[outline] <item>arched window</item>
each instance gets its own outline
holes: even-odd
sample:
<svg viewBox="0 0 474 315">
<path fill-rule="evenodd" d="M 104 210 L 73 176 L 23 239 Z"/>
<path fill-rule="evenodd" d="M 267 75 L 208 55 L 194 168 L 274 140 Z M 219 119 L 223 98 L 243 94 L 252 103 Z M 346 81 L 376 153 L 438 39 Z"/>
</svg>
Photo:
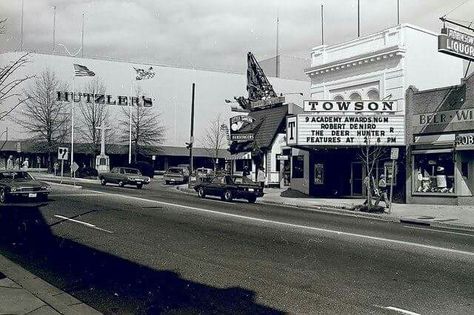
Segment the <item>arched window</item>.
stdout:
<svg viewBox="0 0 474 315">
<path fill-rule="evenodd" d="M 334 98 L 335 101 L 343 101 L 344 100 L 343 96 L 339 95 L 336 95 Z"/>
<path fill-rule="evenodd" d="M 367 94 L 367 98 L 370 100 L 379 100 L 380 98 L 379 92 L 376 90 L 370 90 Z"/>
<path fill-rule="evenodd" d="M 350 95 L 350 100 L 357 101 L 358 101 L 362 100 L 361 95 L 359 93 L 355 92 Z"/>
</svg>

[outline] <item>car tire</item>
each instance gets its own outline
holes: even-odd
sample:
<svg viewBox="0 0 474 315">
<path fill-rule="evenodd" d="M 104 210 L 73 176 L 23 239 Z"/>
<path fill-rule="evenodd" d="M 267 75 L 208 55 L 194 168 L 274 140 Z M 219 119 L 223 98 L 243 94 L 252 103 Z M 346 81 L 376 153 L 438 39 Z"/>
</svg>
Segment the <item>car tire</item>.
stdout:
<svg viewBox="0 0 474 315">
<path fill-rule="evenodd" d="M 248 198 L 248 202 L 251 203 L 255 203 L 257 199 L 257 197 L 256 196 L 252 196 Z"/>
<path fill-rule="evenodd" d="M 118 185 L 121 187 L 125 187 L 123 186 L 125 185 L 123 181 L 119 181 Z"/>
<path fill-rule="evenodd" d="M 143 185 L 144 184 L 137 184 L 137 189 L 142 189 Z"/>
<path fill-rule="evenodd" d="M 165 185 L 169 185 L 169 181 L 165 181 Z"/>
<path fill-rule="evenodd" d="M 230 190 L 226 190 L 223 195 L 223 200 L 228 202 L 232 201 L 233 197 L 232 195 L 232 191 Z"/>
<path fill-rule="evenodd" d="M 44 202 L 48 201 L 49 197 L 48 194 L 42 194 L 38 196 L 38 200 Z"/>
<path fill-rule="evenodd" d="M 0 203 L 2 204 L 7 202 L 8 201 L 8 197 L 4 189 L 1 189 L 0 192 Z"/>
<path fill-rule="evenodd" d="M 198 190 L 198 196 L 201 198 L 205 198 L 206 195 L 204 190 L 201 186 Z"/>
<path fill-rule="evenodd" d="M 100 181 L 102 186 L 105 186 L 107 182 L 106 182 L 105 178 L 102 177 Z"/>
</svg>

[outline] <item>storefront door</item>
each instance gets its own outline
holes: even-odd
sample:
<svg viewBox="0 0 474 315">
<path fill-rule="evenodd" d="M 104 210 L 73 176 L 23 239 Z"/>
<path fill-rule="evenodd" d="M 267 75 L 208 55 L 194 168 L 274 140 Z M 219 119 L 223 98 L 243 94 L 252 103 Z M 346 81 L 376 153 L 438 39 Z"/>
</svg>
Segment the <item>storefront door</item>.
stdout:
<svg viewBox="0 0 474 315">
<path fill-rule="evenodd" d="M 362 163 L 360 162 L 352 162 L 351 165 L 351 196 L 361 196 L 364 194 L 363 185 L 363 180 L 365 171 Z"/>
</svg>

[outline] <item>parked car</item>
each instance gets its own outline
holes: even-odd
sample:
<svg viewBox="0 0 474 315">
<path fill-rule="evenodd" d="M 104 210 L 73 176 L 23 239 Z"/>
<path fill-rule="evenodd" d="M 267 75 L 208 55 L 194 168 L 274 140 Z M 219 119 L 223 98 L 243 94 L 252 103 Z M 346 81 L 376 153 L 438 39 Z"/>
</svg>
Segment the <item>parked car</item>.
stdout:
<svg viewBox="0 0 474 315">
<path fill-rule="evenodd" d="M 102 185 L 106 185 L 108 183 L 112 183 L 117 184 L 121 187 L 128 185 L 133 185 L 140 189 L 145 185 L 150 184 L 150 178 L 147 176 L 143 176 L 139 170 L 135 168 L 125 167 L 114 167 L 110 172 L 106 173 L 102 173 L 99 177 L 100 181 Z"/>
<path fill-rule="evenodd" d="M 37 180 L 26 171 L 12 171 L 0 171 L 0 203 L 5 203 L 12 199 L 21 197 L 25 198 L 45 201 L 48 199 L 48 195 L 51 191 L 51 187 L 46 183 Z"/>
<path fill-rule="evenodd" d="M 79 169 L 76 173 L 76 177 L 83 178 L 97 178 L 98 174 L 98 172 L 95 168 L 87 167 L 87 166 Z"/>
<path fill-rule="evenodd" d="M 165 184 L 176 183 L 187 183 L 189 180 L 189 172 L 187 168 L 185 167 L 170 167 L 165 173 L 163 176 L 165 183 Z"/>
<path fill-rule="evenodd" d="M 195 186 L 194 188 L 197 192 L 199 197 L 203 198 L 207 195 L 220 196 L 223 201 L 231 201 L 234 199 L 246 199 L 251 203 L 255 203 L 258 197 L 263 197 L 263 190 L 261 186 L 246 177 L 234 175 L 221 175 L 215 177 L 209 182 L 203 182 Z"/>
</svg>

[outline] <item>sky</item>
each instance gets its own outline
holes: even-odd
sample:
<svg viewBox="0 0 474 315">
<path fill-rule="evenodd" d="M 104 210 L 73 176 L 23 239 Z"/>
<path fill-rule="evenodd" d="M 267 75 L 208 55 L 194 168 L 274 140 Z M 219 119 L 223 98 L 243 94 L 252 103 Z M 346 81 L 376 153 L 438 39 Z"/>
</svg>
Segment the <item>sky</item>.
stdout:
<svg viewBox="0 0 474 315">
<path fill-rule="evenodd" d="M 279 16 L 279 54 L 309 58 L 312 47 L 321 45 L 321 19 L 320 6 L 324 3 L 324 41 L 329 45 L 357 38 L 357 0 L 237 0 L 134 0 L 24 0 L 23 46 L 25 50 L 47 53 L 53 52 L 53 6 L 56 6 L 56 45 L 56 54 L 66 54 L 64 46 L 74 55 L 81 46 L 82 15 L 84 14 L 84 57 L 108 58 L 116 60 L 204 69 L 219 70 L 242 73 L 246 71 L 246 53 L 251 50 L 259 61 L 276 55 L 276 21 Z M 444 15 L 468 25 L 474 18 L 474 0 L 400 0 L 400 22 L 414 24 L 438 33 L 442 25 L 438 18 Z M 397 25 L 397 0 L 360 0 L 361 22 L 361 37 Z M 7 18 L 7 32 L 0 36 L 0 52 L 20 50 L 21 8 L 22 0 L 0 0 L 0 19 Z"/>
</svg>

